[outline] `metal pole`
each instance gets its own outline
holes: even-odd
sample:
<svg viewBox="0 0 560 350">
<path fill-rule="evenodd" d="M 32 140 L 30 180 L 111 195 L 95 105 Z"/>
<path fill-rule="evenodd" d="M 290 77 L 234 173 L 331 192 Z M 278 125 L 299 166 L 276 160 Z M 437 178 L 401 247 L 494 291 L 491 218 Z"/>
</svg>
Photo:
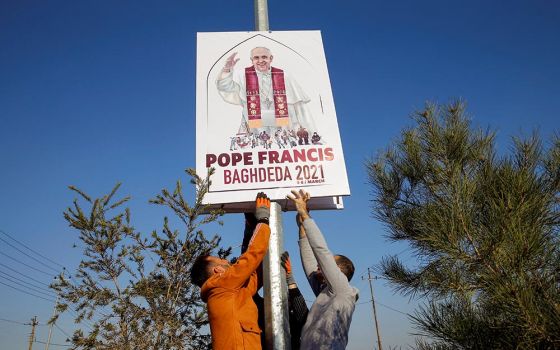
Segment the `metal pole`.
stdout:
<svg viewBox="0 0 560 350">
<path fill-rule="evenodd" d="M 373 306 L 373 310 L 375 325 L 379 350 L 382 350 L 382 347 L 380 334 L 378 322 L 374 297 L 372 283 L 372 279 L 370 269 L 368 266 L 368 279 L 370 288 L 372 305 Z"/>
<path fill-rule="evenodd" d="M 283 236 L 282 215 L 281 206 L 275 202 L 271 202 L 271 209 L 270 224 L 271 232 L 269 250 L 263 262 L 265 313 L 265 329 L 266 345 L 268 350 L 291 350 L 289 326 L 287 292 L 287 286 L 280 265 L 280 256 L 283 252 Z M 255 18 L 255 26 L 257 31 L 268 31 L 269 29 L 267 0 L 254 0 Z"/>
<path fill-rule="evenodd" d="M 271 202 L 271 209 L 270 222 L 271 234 L 268 254 L 265 257 L 263 267 L 265 315 L 265 329 L 266 347 L 270 350 L 290 350 L 291 346 L 290 340 L 289 321 L 288 313 L 287 288 L 283 272 L 280 265 L 280 256 L 283 250 L 283 234 L 281 206 L 275 202 Z"/>
<path fill-rule="evenodd" d="M 269 31 L 268 13 L 267 0 L 254 0 L 255 18 L 255 26 L 257 31 Z"/>
</svg>

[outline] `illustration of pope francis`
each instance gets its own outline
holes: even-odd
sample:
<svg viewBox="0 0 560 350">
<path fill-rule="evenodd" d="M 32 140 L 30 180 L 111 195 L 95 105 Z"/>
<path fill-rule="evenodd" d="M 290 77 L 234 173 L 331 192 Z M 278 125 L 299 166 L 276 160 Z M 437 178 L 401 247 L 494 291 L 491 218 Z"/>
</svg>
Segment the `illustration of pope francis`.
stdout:
<svg viewBox="0 0 560 350">
<path fill-rule="evenodd" d="M 264 47 L 256 47 L 251 50 L 250 58 L 252 65 L 243 69 L 234 69 L 240 58 L 236 58 L 237 52 L 228 57 L 225 64 L 216 81 L 218 91 L 225 102 L 242 106 L 243 122 L 248 132 L 258 132 L 265 131 L 270 133 L 279 128 L 286 130 L 297 130 L 304 127 L 310 132 L 317 131 L 309 109 L 306 105 L 311 100 L 295 79 L 287 74 L 281 69 L 271 66 L 273 56 L 270 50 Z"/>
</svg>

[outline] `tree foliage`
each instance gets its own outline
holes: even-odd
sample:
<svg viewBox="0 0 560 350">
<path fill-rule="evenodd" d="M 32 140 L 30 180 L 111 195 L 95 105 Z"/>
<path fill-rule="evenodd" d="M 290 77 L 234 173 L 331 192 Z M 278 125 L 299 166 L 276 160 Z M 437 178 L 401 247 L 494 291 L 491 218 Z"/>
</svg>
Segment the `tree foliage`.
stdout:
<svg viewBox="0 0 560 350">
<path fill-rule="evenodd" d="M 149 202 L 170 208 L 183 226 L 180 230 L 171 228 L 168 218 L 164 217 L 162 231 L 153 231 L 149 236 L 138 232 L 132 227 L 130 209 L 122 207 L 130 198 L 114 199 L 120 185 L 115 186 L 108 195 L 94 199 L 75 187 L 69 187 L 80 196 L 81 201 L 76 200 L 63 214 L 67 222 L 78 231 L 84 256 L 73 279 L 61 274 L 58 283 L 52 286 L 58 293 L 60 298 L 57 307 L 59 312 L 72 311 L 76 316 L 75 322 L 84 327 L 75 332 L 71 341 L 75 349 L 205 349 L 210 347 L 210 336 L 204 327 L 208 322 L 205 308 L 199 297 L 199 289 L 191 283 L 188 271 L 196 258 L 218 248 L 220 241 L 219 236 L 208 237 L 201 231 L 201 226 L 218 220 L 221 212 L 211 210 L 201 203 L 203 196 L 207 193 L 211 171 L 205 179 L 198 176 L 192 170 L 187 170 L 196 189 L 196 196 L 193 206 L 189 205 L 183 195 L 182 183 L 178 181 L 172 193 L 165 189 Z M 220 250 L 219 255 L 227 255 L 230 251 Z M 87 210 L 82 207 L 82 201 L 86 204 Z"/>
<path fill-rule="evenodd" d="M 384 257 L 378 268 L 396 290 L 408 296 L 425 298 L 426 302 L 412 317 L 419 331 L 417 347 L 421 349 L 547 349 L 560 348 L 560 250 L 559 246 L 560 198 L 560 139 L 557 135 L 546 148 L 536 133 L 526 138 L 514 137 L 509 154 L 500 156 L 495 148 L 495 136 L 493 132 L 473 129 L 465 111 L 465 105 L 460 101 L 444 106 L 430 105 L 413 116 L 415 126 L 403 131 L 401 137 L 382 154 L 367 163 L 368 175 L 374 191 L 374 215 L 388 226 L 390 240 L 407 242 L 418 259 L 416 265 L 408 266 L 397 256 Z"/>
</svg>

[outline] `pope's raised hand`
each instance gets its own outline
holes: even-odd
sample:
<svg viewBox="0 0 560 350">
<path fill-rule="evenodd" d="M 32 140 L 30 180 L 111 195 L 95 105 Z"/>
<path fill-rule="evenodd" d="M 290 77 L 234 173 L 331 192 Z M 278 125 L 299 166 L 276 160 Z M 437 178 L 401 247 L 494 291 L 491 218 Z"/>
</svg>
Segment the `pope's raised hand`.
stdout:
<svg viewBox="0 0 560 350">
<path fill-rule="evenodd" d="M 227 58 L 226 61 L 225 65 L 223 70 L 227 72 L 231 71 L 235 65 L 240 59 L 239 58 L 235 58 L 237 54 L 237 52 L 235 52 Z"/>
</svg>

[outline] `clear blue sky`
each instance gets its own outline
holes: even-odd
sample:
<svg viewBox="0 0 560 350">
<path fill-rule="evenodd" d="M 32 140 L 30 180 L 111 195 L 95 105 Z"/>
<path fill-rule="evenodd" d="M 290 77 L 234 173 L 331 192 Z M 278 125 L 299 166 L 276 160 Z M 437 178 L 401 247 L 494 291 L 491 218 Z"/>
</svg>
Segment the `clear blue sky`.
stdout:
<svg viewBox="0 0 560 350">
<path fill-rule="evenodd" d="M 118 180 L 124 183 L 120 193 L 133 195 L 131 206 L 136 229 L 146 232 L 161 227 L 164 211 L 146 202 L 164 187 L 172 187 L 177 178 L 186 179 L 182 169 L 195 166 L 195 32 L 253 30 L 253 0 L 233 1 L 26 1 L 0 1 L 0 229 L 72 271 L 80 260 L 80 250 L 71 248 L 78 235 L 66 225 L 61 213 L 75 197 L 66 187 L 74 184 L 94 196 L 108 192 Z M 474 125 L 498 130 L 498 147 L 507 152 L 510 134 L 530 133 L 536 127 L 546 139 L 559 127 L 560 107 L 560 5 L 554 0 L 516 1 L 336 1 L 269 0 L 271 30 L 322 30 L 352 194 L 343 211 L 316 213 L 316 218 L 333 250 L 352 257 L 358 267 L 354 282 L 362 294 L 354 316 L 348 349 L 373 349 L 374 335 L 369 289 L 359 276 L 385 254 L 399 253 L 412 265 L 415 260 L 407 255 L 406 246 L 387 243 L 384 227 L 372 218 L 364 161 L 394 140 L 402 128 L 412 124 L 409 115 L 428 101 L 446 102 L 459 96 L 467 100 Z M 0 284 L 0 339 L 1 349 L 25 349 L 30 327 L 5 320 L 27 323 L 35 314 L 43 325 L 52 313 L 53 303 Z M 412 344 L 413 327 L 401 312 L 410 312 L 417 303 L 395 294 L 383 280 L 374 281 L 384 347 Z M 236 215 L 227 217 L 221 231 L 225 244 L 239 244 L 242 218 Z M 48 284 L 49 277 L 0 254 L 0 263 Z M 40 265 L 0 240 L 0 252 L 49 272 L 50 261 Z M 293 214 L 285 214 L 286 247 L 297 257 Z M 58 324 L 69 335 L 75 327 L 67 314 Z M 37 340 L 46 341 L 47 326 L 38 326 Z M 55 328 L 53 342 L 63 344 L 66 336 Z M 0 282 L 16 286 L 0 274 Z M 0 264 L 0 271 L 15 274 Z M 312 297 L 308 287 L 304 288 L 308 300 Z M 304 283 L 300 269 L 295 276 Z"/>
</svg>

